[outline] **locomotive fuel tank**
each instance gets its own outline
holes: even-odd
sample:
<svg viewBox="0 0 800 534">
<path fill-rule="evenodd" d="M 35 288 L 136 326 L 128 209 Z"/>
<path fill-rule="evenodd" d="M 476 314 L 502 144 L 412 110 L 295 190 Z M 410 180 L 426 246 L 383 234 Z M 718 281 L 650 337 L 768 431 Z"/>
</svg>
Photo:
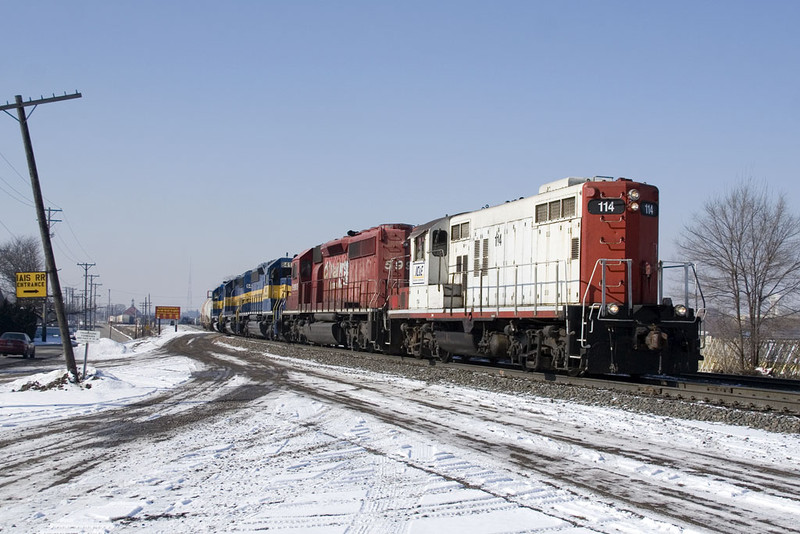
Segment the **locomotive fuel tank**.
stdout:
<svg viewBox="0 0 800 534">
<path fill-rule="evenodd" d="M 321 321 L 323 322 L 316 322 L 306 323 L 301 327 L 301 331 L 307 340 L 315 344 L 322 345 L 338 345 L 340 342 L 340 331 L 338 323 Z"/>
<path fill-rule="evenodd" d="M 472 333 L 441 331 L 435 331 L 435 338 L 439 348 L 453 354 L 468 356 L 481 356 Z"/>
</svg>

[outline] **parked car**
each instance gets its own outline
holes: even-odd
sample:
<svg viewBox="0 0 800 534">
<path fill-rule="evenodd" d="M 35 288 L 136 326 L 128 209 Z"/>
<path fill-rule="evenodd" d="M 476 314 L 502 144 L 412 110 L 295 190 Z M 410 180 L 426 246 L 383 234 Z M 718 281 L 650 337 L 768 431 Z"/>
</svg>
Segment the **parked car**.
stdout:
<svg viewBox="0 0 800 534">
<path fill-rule="evenodd" d="M 17 355 L 21 355 L 25 358 L 35 358 L 35 345 L 26 333 L 20 332 L 7 332 L 0 335 L 0 354 L 7 355 L 13 354 Z"/>
<path fill-rule="evenodd" d="M 60 329 L 58 326 L 48 326 L 46 333 L 46 341 L 42 341 L 42 327 L 38 325 L 33 341 L 36 346 L 51 345 L 55 345 L 62 346 L 62 341 Z M 77 346 L 74 331 L 70 326 L 70 339 L 73 347 Z"/>
</svg>

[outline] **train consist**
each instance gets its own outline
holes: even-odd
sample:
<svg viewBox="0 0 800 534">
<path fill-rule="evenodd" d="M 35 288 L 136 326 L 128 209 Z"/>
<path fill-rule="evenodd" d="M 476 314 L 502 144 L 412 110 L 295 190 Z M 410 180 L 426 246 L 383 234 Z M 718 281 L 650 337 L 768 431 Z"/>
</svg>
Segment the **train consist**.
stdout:
<svg viewBox="0 0 800 534">
<path fill-rule="evenodd" d="M 336 346 L 447 361 L 453 357 L 511 361 L 526 370 L 597 374 L 656 374 L 695 371 L 700 358 L 701 309 L 691 307 L 692 264 L 675 264 L 684 279 L 679 303 L 662 296 L 664 265 L 658 258 L 659 193 L 657 187 L 625 179 L 597 178 L 567 178 L 540 187 L 539 194 L 481 210 L 442 217 L 422 225 L 384 224 L 339 238 L 288 257 L 275 259 L 224 283 L 210 292 L 208 327 L 225 333 L 292 342 Z"/>
</svg>

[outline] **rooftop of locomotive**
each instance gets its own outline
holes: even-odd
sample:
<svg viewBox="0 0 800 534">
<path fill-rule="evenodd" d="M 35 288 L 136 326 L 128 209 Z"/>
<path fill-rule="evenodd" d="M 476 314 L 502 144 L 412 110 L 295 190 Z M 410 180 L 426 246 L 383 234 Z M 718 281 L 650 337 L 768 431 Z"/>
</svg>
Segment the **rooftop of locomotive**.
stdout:
<svg viewBox="0 0 800 534">
<path fill-rule="evenodd" d="M 581 184 L 592 181 L 596 182 L 603 181 L 613 181 L 614 177 L 600 176 L 595 176 L 590 178 L 586 177 L 569 177 L 544 184 L 539 188 L 539 194 L 540 194 Z"/>
<path fill-rule="evenodd" d="M 625 178 L 616 178 L 605 176 L 595 176 L 593 177 L 568 177 L 544 184 L 539 189 L 538 195 L 556 191 L 588 182 L 609 182 L 617 180 L 628 180 Z M 453 214 L 448 214 L 415 227 L 409 238 L 413 238 L 439 223 L 445 219 L 449 219 L 472 213 L 477 211 L 495 208 L 504 205 L 502 204 L 491 206 L 487 204 L 477 210 L 460 212 Z M 526 199 L 524 196 L 513 200 L 506 201 L 504 204 Z"/>
</svg>

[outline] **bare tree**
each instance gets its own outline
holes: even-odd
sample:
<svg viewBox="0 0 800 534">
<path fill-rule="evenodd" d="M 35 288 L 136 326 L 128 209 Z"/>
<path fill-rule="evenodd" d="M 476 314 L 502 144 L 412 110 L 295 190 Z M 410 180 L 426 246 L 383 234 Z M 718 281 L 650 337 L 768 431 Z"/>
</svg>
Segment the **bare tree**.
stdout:
<svg viewBox="0 0 800 534">
<path fill-rule="evenodd" d="M 743 369 L 750 370 L 759 366 L 761 343 L 771 323 L 797 313 L 795 305 L 800 289 L 800 219 L 789 212 L 784 199 L 771 194 L 764 184 L 756 184 L 752 180 L 741 183 L 722 197 L 713 199 L 706 203 L 701 214 L 691 219 L 691 224 L 685 224 L 679 244 L 684 253 L 696 259 L 700 266 L 700 279 L 707 298 L 722 317 L 720 323 L 722 330 L 729 330 Z"/>
<path fill-rule="evenodd" d="M 16 295 L 16 272 L 33 272 L 44 271 L 41 244 L 38 239 L 31 237 L 15 237 L 10 241 L 0 245 L 0 287 L 6 296 Z"/>
</svg>

